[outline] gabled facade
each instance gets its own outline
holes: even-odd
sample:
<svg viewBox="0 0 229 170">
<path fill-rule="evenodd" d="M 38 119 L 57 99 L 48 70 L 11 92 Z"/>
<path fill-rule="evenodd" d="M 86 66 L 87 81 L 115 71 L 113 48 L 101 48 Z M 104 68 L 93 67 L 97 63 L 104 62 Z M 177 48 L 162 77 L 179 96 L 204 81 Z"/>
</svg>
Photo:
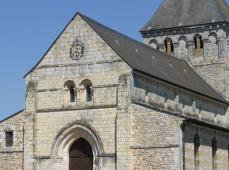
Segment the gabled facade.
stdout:
<svg viewBox="0 0 229 170">
<path fill-rule="evenodd" d="M 12 168 L 28 170 L 71 170 L 76 169 L 93 170 L 121 170 L 134 169 L 141 170 L 214 169 L 227 170 L 229 165 L 228 158 L 229 134 L 228 103 L 225 97 L 216 90 L 218 86 L 211 86 L 197 74 L 195 65 L 191 67 L 191 60 L 186 61 L 178 58 L 185 58 L 185 54 L 177 58 L 158 50 L 157 46 L 150 47 L 149 42 L 155 41 L 163 36 L 154 35 L 154 31 L 161 32 L 169 28 L 157 26 L 159 30 L 142 30 L 146 44 L 142 44 L 97 22 L 81 14 L 77 13 L 72 19 L 38 63 L 25 75 L 26 85 L 26 101 L 24 111 L 0 122 L 0 157 L 1 169 L 7 170 Z M 168 40 L 166 52 L 170 54 L 175 49 L 172 42 Z M 174 1 L 164 1 L 159 11 L 166 5 L 172 5 Z M 183 1 L 176 1 L 177 5 L 181 5 L 185 7 L 195 0 L 183 4 Z M 214 66 L 215 62 L 211 61 L 208 66 Z M 202 48 L 201 40 L 196 44 Z M 226 56 L 222 62 L 226 65 Z M 210 76 L 204 72 L 204 76 Z"/>
</svg>

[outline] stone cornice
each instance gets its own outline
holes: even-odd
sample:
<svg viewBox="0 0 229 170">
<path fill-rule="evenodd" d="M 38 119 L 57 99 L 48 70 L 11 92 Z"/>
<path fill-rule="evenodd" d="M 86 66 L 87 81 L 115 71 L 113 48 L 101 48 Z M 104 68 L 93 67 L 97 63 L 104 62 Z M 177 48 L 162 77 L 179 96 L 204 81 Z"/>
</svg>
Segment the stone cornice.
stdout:
<svg viewBox="0 0 229 170">
<path fill-rule="evenodd" d="M 90 110 L 97 109 L 112 108 L 117 108 L 117 105 L 115 104 L 111 105 L 101 104 L 94 104 L 88 105 L 90 104 L 83 104 L 85 105 L 80 105 L 65 107 L 56 108 L 42 109 L 38 109 L 37 112 L 38 113 L 56 112 L 74 111 L 77 110 Z"/>
<path fill-rule="evenodd" d="M 144 31 L 144 32 L 142 31 L 141 33 L 144 38 L 148 38 L 154 36 L 154 37 L 167 35 L 184 34 L 195 32 L 202 32 L 208 30 L 206 31 L 210 31 L 221 28 L 224 29 L 229 29 L 229 23 L 225 22 L 221 22 L 217 23 L 210 23 L 201 25 L 185 26 L 170 28 L 154 30 Z"/>
<path fill-rule="evenodd" d="M 120 59 L 115 59 L 117 60 L 105 60 L 94 62 L 86 62 L 82 63 L 66 64 L 50 65 L 45 65 L 39 66 L 35 69 L 53 68 L 64 67 L 71 67 L 78 66 L 91 65 L 100 64 L 111 63 L 124 62 Z"/>
</svg>

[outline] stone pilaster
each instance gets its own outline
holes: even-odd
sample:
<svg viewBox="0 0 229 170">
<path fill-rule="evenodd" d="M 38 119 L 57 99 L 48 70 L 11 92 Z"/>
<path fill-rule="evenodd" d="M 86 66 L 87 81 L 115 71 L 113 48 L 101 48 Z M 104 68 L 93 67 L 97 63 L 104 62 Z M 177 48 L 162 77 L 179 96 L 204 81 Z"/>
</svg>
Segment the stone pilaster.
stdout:
<svg viewBox="0 0 229 170">
<path fill-rule="evenodd" d="M 187 42 L 188 50 L 188 61 L 191 61 L 193 56 L 192 57 L 193 53 L 193 48 L 194 44 L 193 41 L 189 41 Z"/>
<path fill-rule="evenodd" d="M 35 158 L 35 147 L 36 145 L 35 140 L 35 136 L 36 126 L 35 128 L 36 122 L 35 124 L 36 116 L 36 82 L 28 82 L 26 90 L 26 96 L 25 115 L 24 136 L 24 170 L 35 170 L 36 168 L 35 161 L 34 156 Z"/>
<path fill-rule="evenodd" d="M 174 46 L 174 55 L 175 57 L 180 57 L 178 56 L 178 47 L 179 47 L 179 43 L 173 43 L 173 46 Z M 181 56 L 180 56 L 181 57 Z"/>
<path fill-rule="evenodd" d="M 226 43 L 224 38 L 219 38 L 217 39 L 218 49 L 218 55 L 219 59 L 221 59 L 225 58 L 225 53 L 226 49 L 225 51 L 226 47 Z"/>
<path fill-rule="evenodd" d="M 118 96 L 118 107 L 117 111 L 116 130 L 117 130 L 116 135 L 116 169 L 121 170 L 129 169 L 130 164 L 129 162 L 130 155 L 129 157 L 129 153 L 130 135 L 129 137 L 130 131 L 130 113 L 128 113 L 129 92 L 128 89 L 130 89 L 130 76 L 128 75 L 123 75 L 119 77 Z"/>
</svg>

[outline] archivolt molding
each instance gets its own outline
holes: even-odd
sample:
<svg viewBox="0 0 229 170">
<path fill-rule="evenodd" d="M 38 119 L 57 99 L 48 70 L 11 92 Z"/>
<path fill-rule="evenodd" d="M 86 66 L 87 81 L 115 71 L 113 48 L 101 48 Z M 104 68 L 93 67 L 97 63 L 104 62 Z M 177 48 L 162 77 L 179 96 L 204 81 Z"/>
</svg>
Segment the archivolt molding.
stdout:
<svg viewBox="0 0 229 170">
<path fill-rule="evenodd" d="M 99 157 L 101 154 L 102 156 L 104 152 L 102 143 L 95 130 L 86 123 L 81 121 L 74 121 L 66 126 L 60 130 L 55 139 L 52 146 L 52 153 L 51 153 L 53 161 L 57 164 L 55 168 L 68 167 L 65 165 L 68 164 L 69 160 L 68 159 L 69 150 L 74 142 L 79 138 L 83 138 L 88 141 L 91 146 L 93 151 L 94 161 L 94 167 L 98 165 Z"/>
</svg>

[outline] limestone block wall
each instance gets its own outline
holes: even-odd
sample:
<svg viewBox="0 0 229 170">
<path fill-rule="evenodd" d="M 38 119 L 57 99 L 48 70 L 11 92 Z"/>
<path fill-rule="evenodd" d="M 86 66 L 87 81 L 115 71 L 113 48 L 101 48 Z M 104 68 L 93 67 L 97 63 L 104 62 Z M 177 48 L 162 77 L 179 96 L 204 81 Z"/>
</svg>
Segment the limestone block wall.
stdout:
<svg viewBox="0 0 229 170">
<path fill-rule="evenodd" d="M 12 152 L 8 153 L 0 153 L 0 170 L 23 170 L 23 153 L 21 152 Z"/>
<path fill-rule="evenodd" d="M 228 101 L 229 97 L 229 68 L 228 66 L 229 60 L 225 60 L 225 61 L 213 63 L 211 64 L 204 64 L 194 65 L 194 67 L 198 73 L 200 75 L 201 75 L 203 79 L 207 82 L 215 89 L 220 93 L 224 95 L 227 99 Z M 225 120 L 226 120 L 227 123 L 229 119 L 229 113 L 227 112 Z"/>
<path fill-rule="evenodd" d="M 78 14 L 70 23 L 66 29 L 57 40 L 52 47 L 47 53 L 41 62 L 37 66 L 26 78 L 26 85 L 31 81 L 37 82 L 36 97 L 37 95 L 37 110 L 58 109 L 65 107 L 85 107 L 85 101 L 82 100 L 81 89 L 81 83 L 85 80 L 90 80 L 92 83 L 93 95 L 93 99 L 92 103 L 86 103 L 97 107 L 105 104 L 110 106 L 116 104 L 117 86 L 119 75 L 130 72 L 129 66 L 120 59 L 117 55 L 97 34 Z M 84 53 L 83 57 L 77 60 L 73 60 L 70 56 L 71 45 L 76 39 L 80 41 L 84 44 Z M 65 83 L 70 80 L 73 81 L 75 85 L 76 97 L 76 102 L 69 105 L 66 99 L 66 88 L 64 87 Z"/>
<path fill-rule="evenodd" d="M 159 170 L 174 170 L 181 169 L 182 153 L 182 142 L 181 140 L 182 136 L 180 128 L 181 122 L 182 124 L 182 119 L 159 111 L 152 109 L 148 109 L 142 106 L 132 104 L 129 110 L 131 114 L 131 142 L 130 151 L 132 154 L 132 169 L 139 170 L 137 169 L 146 170 L 152 169 Z"/>
<path fill-rule="evenodd" d="M 220 60 L 228 59 L 228 43 L 227 30 L 228 24 L 214 24 L 212 25 L 207 25 L 199 27 L 199 26 L 189 28 L 189 27 L 180 29 L 176 28 L 168 30 L 160 30 L 156 31 L 143 35 L 145 43 L 161 51 L 166 52 L 165 41 L 167 38 L 171 39 L 173 46 L 173 52 L 169 54 L 178 57 L 184 59 L 194 64 L 207 63 L 212 62 L 216 62 Z M 196 49 L 195 44 L 195 36 L 200 36 L 203 45 L 203 49 Z"/>
<path fill-rule="evenodd" d="M 213 87 L 223 94 L 225 97 L 229 98 L 229 91 L 228 87 L 229 83 L 229 78 L 228 80 L 229 73 L 228 60 L 227 62 L 215 63 L 210 64 L 206 65 L 196 65 L 194 66 L 199 74 Z"/>
<path fill-rule="evenodd" d="M 111 70 L 104 71 L 103 68 L 99 69 L 100 73 L 85 73 L 85 76 L 81 76 L 79 73 L 77 74 L 73 72 L 68 72 L 69 76 L 65 76 L 64 73 L 66 70 L 60 68 L 60 75 L 53 80 L 52 75 L 45 76 L 45 80 L 38 81 L 37 98 L 37 109 L 39 110 L 56 109 L 60 109 L 64 107 L 81 107 L 85 106 L 85 101 L 83 100 L 79 90 L 81 82 L 86 79 L 90 80 L 94 84 L 92 85 L 93 93 L 93 99 L 91 105 L 97 106 L 101 106 L 105 104 L 108 105 L 116 105 L 116 99 L 118 75 L 116 71 L 111 69 Z M 76 100 L 74 103 L 70 103 L 67 99 L 65 94 L 65 90 L 64 85 L 69 79 L 74 82 L 76 86 Z M 122 70 L 122 65 L 120 62 L 119 64 L 115 63 L 111 63 L 109 67 L 112 68 L 115 64 L 119 69 L 120 73 Z M 52 87 L 46 87 L 50 85 Z M 76 69 L 78 67 L 73 67 Z"/>
<path fill-rule="evenodd" d="M 185 152 L 184 157 L 185 163 L 184 165 L 186 170 L 193 170 L 194 168 L 194 137 L 197 133 L 200 139 L 200 144 L 197 161 L 198 161 L 198 169 L 209 170 L 207 169 L 212 169 L 212 140 L 215 136 L 217 142 L 216 161 L 216 165 L 217 169 L 223 170 L 227 170 L 229 165 L 228 159 L 229 133 L 200 126 L 192 124 L 190 124 L 185 127 L 184 132 L 184 150 Z"/>
<path fill-rule="evenodd" d="M 48 167 L 53 167 L 54 163 L 52 159 L 54 155 L 53 155 L 53 146 L 57 140 L 57 136 L 61 131 L 63 129 L 67 126 L 71 124 L 82 124 L 93 130 L 100 139 L 102 144 L 103 150 L 103 157 L 107 159 L 103 163 L 103 169 L 114 169 L 114 164 L 115 164 L 114 160 L 115 152 L 115 124 L 116 108 L 111 108 L 109 109 L 96 109 L 86 110 L 70 111 L 38 113 L 37 116 L 37 122 L 36 145 L 36 153 L 37 161 L 36 165 L 39 170 L 44 170 Z M 59 154 L 59 159 L 64 159 L 64 155 Z M 78 134 L 77 130 L 75 133 Z M 68 166 L 63 169 L 68 168 Z"/>
<path fill-rule="evenodd" d="M 200 169 L 211 169 L 212 162 L 211 161 L 212 151 L 211 144 L 213 137 L 216 137 L 218 146 L 217 153 L 217 165 L 218 169 L 228 169 L 228 142 L 228 133 L 223 130 L 214 130 L 214 128 L 204 128 L 199 125 L 195 128 L 190 125 L 185 125 L 185 129 L 183 132 L 183 121 L 187 119 L 197 120 L 204 124 L 214 124 L 215 127 L 223 128 L 226 124 L 226 107 L 216 102 L 181 89 L 177 89 L 169 85 L 147 77 L 138 73 L 133 73 L 133 82 L 131 88 L 131 99 L 132 103 L 130 111 L 131 115 L 131 149 L 132 159 L 134 160 L 132 165 L 134 169 L 182 169 L 183 167 L 186 169 L 194 169 L 194 160 L 193 156 L 194 152 L 193 147 L 195 133 L 199 134 L 201 139 L 200 156 Z"/>
<path fill-rule="evenodd" d="M 0 122 L 0 169 L 3 170 L 10 170 L 14 169 L 21 170 L 23 169 L 23 141 L 24 131 L 23 130 L 24 113 L 25 112 L 21 111 L 6 119 Z M 13 146 L 11 147 L 6 147 L 5 138 L 5 132 L 8 131 L 13 131 Z"/>
</svg>

